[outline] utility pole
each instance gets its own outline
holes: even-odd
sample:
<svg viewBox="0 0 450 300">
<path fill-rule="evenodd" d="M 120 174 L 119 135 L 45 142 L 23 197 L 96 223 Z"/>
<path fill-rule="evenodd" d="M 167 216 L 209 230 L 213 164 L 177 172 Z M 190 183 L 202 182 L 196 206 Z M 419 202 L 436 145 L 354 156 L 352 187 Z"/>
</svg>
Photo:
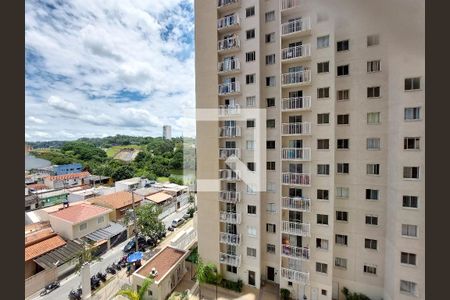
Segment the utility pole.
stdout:
<svg viewBox="0 0 450 300">
<path fill-rule="evenodd" d="M 136 221 L 135 203 L 134 198 L 134 190 L 131 190 L 132 196 L 132 202 L 133 216 L 133 220 L 134 228 L 133 232 L 135 236 L 134 238 L 135 240 L 135 250 L 137 253 L 139 249 L 138 244 L 138 237 Z"/>
</svg>

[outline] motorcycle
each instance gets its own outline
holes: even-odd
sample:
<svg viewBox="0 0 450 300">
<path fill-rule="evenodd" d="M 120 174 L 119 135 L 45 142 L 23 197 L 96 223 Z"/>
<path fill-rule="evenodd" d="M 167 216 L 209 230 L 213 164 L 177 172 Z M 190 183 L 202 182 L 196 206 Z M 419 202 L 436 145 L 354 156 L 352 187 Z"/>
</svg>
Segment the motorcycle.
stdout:
<svg viewBox="0 0 450 300">
<path fill-rule="evenodd" d="M 114 264 L 113 262 L 112 267 L 118 271 L 122 270 L 121 269 L 121 266 L 115 263 Z"/>
<path fill-rule="evenodd" d="M 56 282 L 53 282 L 44 287 L 44 289 L 40 294 L 40 296 L 43 296 L 48 294 L 57 288 L 60 287 L 60 282 L 58 281 L 54 281 Z"/>
<path fill-rule="evenodd" d="M 116 274 L 116 271 L 113 267 L 109 266 L 106 268 L 106 272 L 113 275 Z"/>
<path fill-rule="evenodd" d="M 106 276 L 108 276 L 104 273 L 100 272 L 99 271 L 96 275 L 97 278 L 101 280 L 99 281 L 105 282 L 106 280 Z"/>
<path fill-rule="evenodd" d="M 69 294 L 69 299 L 72 300 L 81 300 L 82 290 L 81 288 L 76 289 L 78 290 L 74 290 L 72 289 Z"/>
<path fill-rule="evenodd" d="M 95 275 L 94 275 L 90 278 L 91 284 L 91 291 L 93 291 L 100 286 L 100 279 Z"/>
</svg>

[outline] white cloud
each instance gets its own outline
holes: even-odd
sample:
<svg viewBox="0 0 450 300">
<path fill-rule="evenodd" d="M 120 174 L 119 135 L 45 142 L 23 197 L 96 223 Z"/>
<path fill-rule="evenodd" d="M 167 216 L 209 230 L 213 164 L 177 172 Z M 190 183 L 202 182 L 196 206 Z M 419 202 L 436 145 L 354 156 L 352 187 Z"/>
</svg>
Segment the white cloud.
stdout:
<svg viewBox="0 0 450 300">
<path fill-rule="evenodd" d="M 50 106 L 57 110 L 58 110 L 71 113 L 78 113 L 78 111 L 75 105 L 72 103 L 63 99 L 57 96 L 51 96 L 47 101 L 49 105 Z"/>
<path fill-rule="evenodd" d="M 43 120 L 35 117 L 33 116 L 29 116 L 28 119 L 29 122 L 36 124 L 46 124 L 46 121 Z"/>
</svg>

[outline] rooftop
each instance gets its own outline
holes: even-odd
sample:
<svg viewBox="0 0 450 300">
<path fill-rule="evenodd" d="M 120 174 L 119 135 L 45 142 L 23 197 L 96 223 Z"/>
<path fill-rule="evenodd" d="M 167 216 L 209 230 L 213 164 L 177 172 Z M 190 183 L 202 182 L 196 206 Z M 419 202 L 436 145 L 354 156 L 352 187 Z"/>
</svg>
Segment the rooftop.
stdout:
<svg viewBox="0 0 450 300">
<path fill-rule="evenodd" d="M 84 178 L 91 175 L 89 172 L 82 172 L 78 173 L 74 173 L 61 175 L 53 176 L 48 176 L 44 178 L 47 179 L 51 181 L 65 180 L 79 178 Z"/>
<path fill-rule="evenodd" d="M 156 193 L 160 191 L 160 189 L 155 188 L 151 187 L 149 188 L 144 188 L 136 189 L 134 193 L 142 196 L 148 196 Z"/>
<path fill-rule="evenodd" d="M 82 204 L 70 206 L 68 207 L 49 214 L 49 216 L 55 217 L 66 221 L 70 223 L 75 224 L 106 214 L 111 212 L 111 209 L 106 208 L 99 206 L 91 204 L 82 203 Z"/>
<path fill-rule="evenodd" d="M 141 179 L 140 177 L 133 177 L 135 178 L 124 179 L 126 180 L 116 181 L 115 183 L 131 185 L 140 183 Z"/>
<path fill-rule="evenodd" d="M 94 203 L 101 206 L 104 206 L 116 209 L 120 209 L 121 208 L 126 207 L 132 204 L 132 192 L 122 191 L 118 192 L 104 195 L 88 199 L 89 202 Z M 137 196 L 134 196 L 135 203 L 137 203 L 143 200 L 143 199 Z"/>
<path fill-rule="evenodd" d="M 167 194 L 164 192 L 160 192 L 153 194 L 146 197 L 146 199 L 147 199 L 153 202 L 158 204 L 168 200 L 172 198 L 172 195 Z"/>
<path fill-rule="evenodd" d="M 25 247 L 25 261 L 28 261 L 65 245 L 66 243 L 60 236 L 53 233 L 51 237 L 48 238 Z"/>
<path fill-rule="evenodd" d="M 182 250 L 176 249 L 168 246 L 156 254 L 146 263 L 140 268 L 136 272 L 140 275 L 144 277 L 148 277 L 154 267 L 157 272 L 157 276 L 153 279 L 157 282 L 161 280 L 168 272 L 168 271 L 178 263 L 187 252 Z"/>
</svg>

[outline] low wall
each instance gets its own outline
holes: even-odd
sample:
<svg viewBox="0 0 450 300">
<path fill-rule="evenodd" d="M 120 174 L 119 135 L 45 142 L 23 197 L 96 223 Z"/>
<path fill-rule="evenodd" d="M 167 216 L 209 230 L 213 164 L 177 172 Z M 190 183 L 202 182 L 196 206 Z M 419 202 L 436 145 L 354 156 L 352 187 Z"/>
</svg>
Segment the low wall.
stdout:
<svg viewBox="0 0 450 300">
<path fill-rule="evenodd" d="M 44 288 L 44 286 L 56 280 L 57 280 L 57 268 L 52 268 L 54 269 L 44 270 L 30 277 L 25 280 L 25 297 L 28 297 L 38 291 Z"/>
</svg>

